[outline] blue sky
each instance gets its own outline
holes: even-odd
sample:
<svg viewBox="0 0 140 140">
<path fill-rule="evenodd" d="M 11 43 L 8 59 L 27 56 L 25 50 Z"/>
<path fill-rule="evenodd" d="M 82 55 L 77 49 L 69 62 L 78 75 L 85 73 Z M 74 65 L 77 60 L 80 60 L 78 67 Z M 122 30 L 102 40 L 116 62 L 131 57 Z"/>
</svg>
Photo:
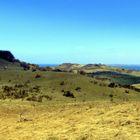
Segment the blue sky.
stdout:
<svg viewBox="0 0 140 140">
<path fill-rule="evenodd" d="M 140 0 L 0 0 L 0 49 L 5 50 L 9 50 L 13 52 L 16 57 L 22 60 L 33 63 L 51 63 L 56 64 L 65 62 L 80 63 L 94 63 L 117 64 L 140 64 L 140 7 Z"/>
</svg>

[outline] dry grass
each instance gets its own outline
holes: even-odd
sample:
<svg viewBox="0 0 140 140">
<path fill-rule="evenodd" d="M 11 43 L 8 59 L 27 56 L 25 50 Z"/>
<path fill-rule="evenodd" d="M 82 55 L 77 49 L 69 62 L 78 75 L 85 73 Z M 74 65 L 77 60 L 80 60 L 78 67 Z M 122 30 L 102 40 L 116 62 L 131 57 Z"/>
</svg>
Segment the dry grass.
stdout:
<svg viewBox="0 0 140 140">
<path fill-rule="evenodd" d="M 140 84 L 134 84 L 133 87 L 140 89 Z"/>
<path fill-rule="evenodd" d="M 2 102 L 0 108 L 0 139 L 3 140 L 95 140 L 93 139 L 100 140 L 140 140 L 140 102 L 111 103 L 109 102 L 98 102 L 80 103 L 61 105 L 47 105 L 49 106 L 44 105 L 25 102 L 25 103 L 18 102 L 13 101 L 11 103 L 4 101 Z"/>
</svg>

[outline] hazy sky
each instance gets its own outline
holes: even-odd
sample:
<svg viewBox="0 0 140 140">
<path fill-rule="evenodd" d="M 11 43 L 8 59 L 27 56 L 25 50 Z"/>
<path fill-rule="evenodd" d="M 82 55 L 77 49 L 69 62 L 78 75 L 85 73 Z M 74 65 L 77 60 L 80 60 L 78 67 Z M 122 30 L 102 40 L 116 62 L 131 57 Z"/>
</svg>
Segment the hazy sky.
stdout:
<svg viewBox="0 0 140 140">
<path fill-rule="evenodd" d="M 17 58 L 30 62 L 37 63 L 61 63 L 65 62 L 86 63 L 95 63 L 118 64 L 140 64 L 140 0 L 0 0 L 0 49 L 5 50 L 9 50 L 13 52 Z"/>
</svg>

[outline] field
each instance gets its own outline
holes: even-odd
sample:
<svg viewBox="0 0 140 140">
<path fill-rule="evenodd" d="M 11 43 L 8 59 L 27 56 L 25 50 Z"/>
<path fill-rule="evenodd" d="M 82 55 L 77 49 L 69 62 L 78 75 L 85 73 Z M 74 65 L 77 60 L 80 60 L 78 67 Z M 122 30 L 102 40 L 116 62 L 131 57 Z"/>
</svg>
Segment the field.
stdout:
<svg viewBox="0 0 140 140">
<path fill-rule="evenodd" d="M 110 84 L 108 80 L 100 80 L 94 77 L 90 77 L 83 75 L 66 72 L 41 71 L 37 70 L 36 71 L 28 70 L 26 71 L 16 66 L 16 68 L 12 66 L 10 69 L 1 69 L 0 72 L 0 132 L 0 140 L 95 140 L 93 139 L 102 140 L 139 140 L 140 138 L 140 93 L 136 91 L 129 89 L 121 87 L 116 87 L 112 88 L 108 86 Z"/>
<path fill-rule="evenodd" d="M 23 91 L 24 90 L 28 92 L 28 95 L 24 97 L 19 97 L 19 99 L 26 100 L 28 96 L 31 97 L 35 95 L 36 96 L 42 95 L 51 97 L 52 98 L 51 103 L 56 103 L 60 102 L 60 103 L 80 101 L 87 101 L 106 100 L 110 100 L 110 94 L 113 94 L 114 98 L 114 100 L 124 101 L 128 100 L 131 101 L 140 100 L 140 96 L 139 92 L 138 92 L 128 89 L 122 87 L 110 88 L 108 86 L 109 82 L 107 81 L 98 80 L 95 78 L 90 77 L 78 74 L 71 73 L 65 72 L 53 72 L 49 71 L 45 72 L 39 71 L 32 72 L 31 70 L 28 71 L 12 69 L 10 70 L 1 70 L 0 73 L 0 91 L 1 95 L 3 92 L 2 88 L 5 86 L 10 86 L 8 87 L 13 88 L 8 96 L 6 94 L 4 95 L 6 99 L 11 99 L 16 98 L 12 96 L 13 92 L 18 92 L 14 94 L 19 94 L 18 90 L 19 91 Z M 75 98 L 68 98 L 64 96 L 64 91 L 71 91 Z M 39 89 L 35 92 L 31 92 L 32 88 L 36 87 L 37 85 Z M 44 98 L 43 97 L 43 102 L 47 104 L 49 101 Z M 36 78 L 37 75 L 41 76 L 40 77 Z"/>
<path fill-rule="evenodd" d="M 0 113 L 1 111 L 0 118 L 0 124 L 1 122 L 0 131 L 0 139 L 5 140 L 95 140 L 93 139 L 102 140 L 139 140 L 140 136 L 140 103 L 138 102 L 122 102 L 120 103 L 100 102 L 72 103 L 55 105 L 44 105 L 36 103 L 23 102 L 19 101 L 3 102 L 1 100 Z"/>
<path fill-rule="evenodd" d="M 110 80 L 115 83 L 122 85 L 128 85 L 139 84 L 140 82 L 140 77 L 138 76 L 126 74 L 119 73 L 110 71 L 103 71 L 105 72 L 101 71 L 103 72 L 96 72 L 90 75 L 93 75 L 97 77 L 104 78 L 106 78 Z"/>
</svg>

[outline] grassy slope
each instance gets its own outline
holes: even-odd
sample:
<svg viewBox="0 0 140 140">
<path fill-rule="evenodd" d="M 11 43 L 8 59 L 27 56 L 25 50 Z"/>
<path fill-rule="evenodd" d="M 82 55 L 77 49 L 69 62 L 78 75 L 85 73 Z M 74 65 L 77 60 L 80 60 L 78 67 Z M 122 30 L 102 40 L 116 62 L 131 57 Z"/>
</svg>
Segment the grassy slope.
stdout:
<svg viewBox="0 0 140 140">
<path fill-rule="evenodd" d="M 101 78 L 106 78 L 111 80 L 111 81 L 121 85 L 130 85 L 140 83 L 140 76 L 135 76 L 127 74 L 123 74 L 114 72 L 109 72 L 111 71 L 107 72 L 97 72 L 92 76 L 95 76 Z"/>
<path fill-rule="evenodd" d="M 28 102 L 19 102 L 12 101 L 10 102 L 1 102 L 0 109 L 0 121 L 1 125 L 0 130 L 0 138 L 3 140 L 94 140 L 92 139 L 101 140 L 139 140 L 140 136 L 140 103 L 138 102 L 111 103 L 109 102 L 92 102 L 68 104 L 58 105 L 47 105 L 49 106 Z"/>
<path fill-rule="evenodd" d="M 4 69 L 2 68 L 7 67 L 7 69 L 20 69 L 22 68 L 18 65 L 20 64 L 15 62 L 13 63 L 12 63 L 0 58 L 0 69 Z"/>
<path fill-rule="evenodd" d="M 107 82 L 98 81 L 92 78 L 80 75 L 69 73 L 45 72 L 35 71 L 37 72 L 25 71 L 21 70 L 20 68 L 12 65 L 12 69 L 5 70 L 0 70 L 0 90 L 2 85 L 14 85 L 18 83 L 24 83 L 28 80 L 30 80 L 30 86 L 35 85 L 40 85 L 43 94 L 46 94 L 53 97 L 52 101 L 45 100 L 41 103 L 34 102 L 30 102 L 18 100 L 0 100 L 0 121 L 1 125 L 0 130 L 0 139 L 5 140 L 48 140 L 62 140 L 67 139 L 76 140 L 111 139 L 117 140 L 119 139 L 134 140 L 132 139 L 138 140 L 140 136 L 139 130 L 140 128 L 140 115 L 139 111 L 140 105 L 139 101 L 140 99 L 140 93 L 129 90 L 129 94 L 125 93 L 126 89 L 122 88 L 117 88 L 113 89 L 103 85 L 107 84 Z M 61 91 L 62 89 L 72 91 L 76 97 L 76 99 L 66 98 Z M 109 93 L 113 93 L 115 95 L 114 100 L 115 103 L 110 103 Z M 81 92 L 74 91 L 76 87 L 81 87 Z M 42 78 L 35 79 L 36 74 L 40 74 Z M 63 80 L 66 83 L 62 86 L 60 84 Z M 94 84 L 94 80 L 98 82 L 98 84 Z M 126 102 L 123 100 L 130 100 Z"/>
<path fill-rule="evenodd" d="M 34 72 L 29 71 L 17 70 L 8 70 L 4 71 L 0 71 L 0 84 L 1 86 L 6 85 L 11 85 L 18 84 L 16 83 L 22 84 L 29 80 L 30 80 L 30 86 L 34 85 L 38 85 L 41 86 L 41 91 L 44 95 L 48 95 L 52 97 L 54 99 L 50 102 L 68 102 L 83 101 L 102 100 L 109 100 L 109 94 L 113 94 L 116 101 L 119 100 L 123 101 L 124 100 L 140 100 L 140 94 L 137 92 L 131 90 L 130 89 L 129 94 L 125 93 L 126 89 L 122 88 L 109 88 L 105 82 L 95 80 L 95 79 L 88 77 L 80 75 L 69 73 L 46 72 L 42 72 L 38 71 Z M 68 90 L 73 92 L 76 98 L 77 99 L 73 99 L 69 98 L 63 96 L 62 90 L 68 91 L 66 90 Z M 35 79 L 35 74 L 40 74 L 42 78 L 36 79 Z M 81 90 L 80 92 L 79 92 L 74 89 L 80 86 Z M 62 83 L 64 80 L 65 84 L 64 85 L 60 85 L 61 81 Z M 99 82 L 96 84 L 94 84 L 94 80 L 95 81 Z M 11 80 L 11 82 L 7 81 Z"/>
</svg>

